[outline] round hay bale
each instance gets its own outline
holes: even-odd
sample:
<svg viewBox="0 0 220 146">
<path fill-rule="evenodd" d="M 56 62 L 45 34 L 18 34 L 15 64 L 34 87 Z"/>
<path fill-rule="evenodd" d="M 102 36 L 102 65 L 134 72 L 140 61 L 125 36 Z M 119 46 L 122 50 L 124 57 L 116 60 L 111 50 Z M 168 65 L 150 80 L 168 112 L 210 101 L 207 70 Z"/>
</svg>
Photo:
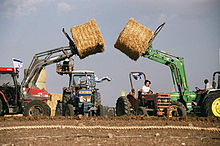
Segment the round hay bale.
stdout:
<svg viewBox="0 0 220 146">
<path fill-rule="evenodd" d="M 75 44 L 78 51 L 78 56 L 79 54 L 80 59 L 82 59 L 90 55 L 105 51 L 105 45 L 104 41 L 97 24 L 95 20 L 92 20 L 88 22 L 81 25 L 76 26 L 71 28 L 70 30 Z"/>
<path fill-rule="evenodd" d="M 132 59 L 136 61 L 146 50 L 147 49 L 149 40 L 151 39 L 154 34 L 154 32 L 142 25 L 137 22 L 132 18 L 131 18 L 120 34 L 114 46 L 114 47 L 118 49 Z"/>
</svg>

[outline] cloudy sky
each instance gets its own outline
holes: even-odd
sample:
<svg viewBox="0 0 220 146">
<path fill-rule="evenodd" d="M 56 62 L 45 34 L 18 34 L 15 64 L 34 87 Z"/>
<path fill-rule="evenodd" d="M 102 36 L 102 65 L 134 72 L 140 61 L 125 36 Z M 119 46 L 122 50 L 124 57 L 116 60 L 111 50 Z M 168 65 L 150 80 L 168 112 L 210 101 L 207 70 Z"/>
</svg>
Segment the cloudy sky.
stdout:
<svg viewBox="0 0 220 146">
<path fill-rule="evenodd" d="M 113 46 L 119 34 L 129 19 L 130 17 L 154 31 L 161 23 L 166 22 L 165 26 L 153 43 L 154 49 L 158 49 L 163 50 L 178 56 L 184 57 L 187 77 L 190 90 L 194 90 L 195 86 L 204 88 L 203 81 L 206 77 L 211 80 L 212 73 L 217 70 L 220 70 L 219 56 L 220 40 L 220 0 L 214 0 L 139 0 L 55 0 L 0 0 L 0 66 L 12 66 L 12 57 L 20 58 L 24 63 L 24 68 L 27 68 L 34 54 L 51 49 L 69 45 L 67 40 L 61 31 L 63 27 L 69 32 L 70 27 L 84 23 L 95 18 L 104 38 L 106 45 L 106 52 L 90 56 L 85 59 L 81 60 L 76 56 L 74 57 L 76 69 L 83 69 L 94 70 L 99 77 L 108 75 L 112 78 L 112 82 L 99 84 L 98 86 L 101 92 L 104 105 L 114 106 L 117 98 L 119 97 L 122 91 L 128 92 L 130 88 L 128 77 L 128 73 L 132 71 L 143 71 L 152 82 L 151 86 L 155 92 L 168 92 L 173 90 L 173 86 L 169 67 L 142 57 L 136 62 L 129 59 L 128 57 L 117 50 Z M 47 88 L 50 93 L 62 93 L 62 87 L 66 86 L 68 82 L 68 76 L 60 76 L 55 72 L 56 66 L 52 65 L 47 67 Z M 21 71 L 20 80 L 24 77 Z"/>
</svg>

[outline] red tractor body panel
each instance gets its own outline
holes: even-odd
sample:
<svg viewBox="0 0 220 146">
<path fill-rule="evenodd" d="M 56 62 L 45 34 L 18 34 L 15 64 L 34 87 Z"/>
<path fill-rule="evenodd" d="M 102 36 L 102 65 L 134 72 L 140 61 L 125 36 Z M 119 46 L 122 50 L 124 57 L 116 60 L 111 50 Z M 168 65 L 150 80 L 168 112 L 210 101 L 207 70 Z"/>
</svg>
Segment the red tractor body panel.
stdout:
<svg viewBox="0 0 220 146">
<path fill-rule="evenodd" d="M 0 71 L 3 71 L 16 73 L 16 70 L 14 68 L 10 67 L 0 67 Z"/>
</svg>

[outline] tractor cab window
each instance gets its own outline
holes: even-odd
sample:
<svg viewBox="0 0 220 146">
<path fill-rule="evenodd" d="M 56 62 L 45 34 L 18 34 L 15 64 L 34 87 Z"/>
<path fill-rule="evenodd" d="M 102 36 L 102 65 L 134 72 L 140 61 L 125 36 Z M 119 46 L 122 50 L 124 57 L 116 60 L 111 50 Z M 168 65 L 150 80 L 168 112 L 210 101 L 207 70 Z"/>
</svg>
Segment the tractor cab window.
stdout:
<svg viewBox="0 0 220 146">
<path fill-rule="evenodd" d="M 91 75 L 86 75 L 88 76 L 84 75 L 74 75 L 73 78 L 73 85 L 76 86 L 85 86 L 83 87 L 87 86 L 91 87 L 94 86 L 94 77 Z"/>
<path fill-rule="evenodd" d="M 5 86 L 14 87 L 14 85 L 13 74 L 5 73 L 0 73 L 0 86 Z"/>
</svg>

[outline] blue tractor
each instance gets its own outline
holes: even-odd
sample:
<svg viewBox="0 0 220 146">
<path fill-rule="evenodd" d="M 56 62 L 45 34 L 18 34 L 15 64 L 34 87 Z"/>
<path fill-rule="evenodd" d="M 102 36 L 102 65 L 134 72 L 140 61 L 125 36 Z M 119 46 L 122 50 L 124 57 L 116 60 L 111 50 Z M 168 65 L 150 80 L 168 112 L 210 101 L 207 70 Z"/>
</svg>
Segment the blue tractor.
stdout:
<svg viewBox="0 0 220 146">
<path fill-rule="evenodd" d="M 69 77 L 69 86 L 63 88 L 63 95 L 62 100 L 58 100 L 56 109 L 55 114 L 57 116 L 70 116 L 77 115 L 82 114 L 80 115 L 97 116 L 102 116 L 104 115 L 104 111 L 103 106 L 101 103 L 101 97 L 99 92 L 97 91 L 100 90 L 96 88 L 96 82 L 101 82 L 101 80 L 97 80 L 94 74 L 94 71 L 84 70 L 70 70 L 68 71 Z M 63 74 L 68 74 L 63 71 L 58 72 L 59 68 L 58 67 L 57 72 L 60 74 L 65 73 Z M 111 79 L 107 78 L 108 82 L 109 81 Z"/>
</svg>

